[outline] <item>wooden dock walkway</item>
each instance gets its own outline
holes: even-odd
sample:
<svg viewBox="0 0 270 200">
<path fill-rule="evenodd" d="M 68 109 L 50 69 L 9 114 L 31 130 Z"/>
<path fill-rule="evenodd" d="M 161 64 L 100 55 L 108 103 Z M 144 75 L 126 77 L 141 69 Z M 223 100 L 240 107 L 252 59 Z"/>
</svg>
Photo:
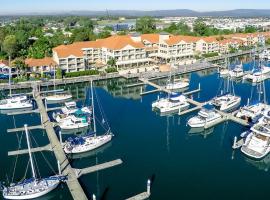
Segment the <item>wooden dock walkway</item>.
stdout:
<svg viewBox="0 0 270 200">
<path fill-rule="evenodd" d="M 21 127 L 19 128 L 7 129 L 7 133 L 11 133 L 25 131 L 25 127 Z M 35 126 L 30 126 L 29 125 L 28 130 L 43 129 L 44 129 L 42 125 L 37 125 Z"/>
<path fill-rule="evenodd" d="M 87 174 L 95 172 L 109 168 L 122 164 L 124 162 L 120 159 L 118 159 L 116 160 L 104 163 L 89 167 L 81 169 L 73 169 L 76 170 L 77 178 L 78 178 L 83 175 L 86 174 Z"/>
<path fill-rule="evenodd" d="M 144 193 L 141 193 L 135 196 L 131 197 L 125 200 L 144 200 L 149 198 L 150 196 L 151 195 L 146 192 L 142 192 Z"/>
<path fill-rule="evenodd" d="M 46 145 L 42 147 L 31 148 L 31 151 L 32 153 L 44 151 L 52 151 L 51 145 L 49 144 L 47 145 Z M 24 150 L 10 151 L 8 152 L 8 156 L 11 156 L 24 154 L 28 154 L 28 149 L 22 149 Z"/>
<path fill-rule="evenodd" d="M 74 200 L 86 200 L 88 199 L 81 186 L 77 178 L 77 176 L 75 172 L 71 166 L 68 159 L 65 154 L 55 132 L 52 124 L 50 121 L 46 110 L 41 97 L 36 88 L 34 88 L 34 97 L 36 101 L 37 105 L 39 109 L 42 121 L 42 124 L 46 131 L 53 151 L 57 160 L 59 161 L 61 170 L 63 175 L 67 175 L 68 176 L 67 185 L 69 189 Z"/>
</svg>

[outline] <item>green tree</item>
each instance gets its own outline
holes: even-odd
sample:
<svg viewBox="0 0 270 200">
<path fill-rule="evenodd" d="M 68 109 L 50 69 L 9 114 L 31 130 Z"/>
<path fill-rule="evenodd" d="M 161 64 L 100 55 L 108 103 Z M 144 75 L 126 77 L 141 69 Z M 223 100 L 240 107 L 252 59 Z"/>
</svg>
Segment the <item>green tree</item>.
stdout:
<svg viewBox="0 0 270 200">
<path fill-rule="evenodd" d="M 105 38 L 106 38 L 112 35 L 111 34 L 109 31 L 103 31 L 98 34 L 98 38 L 102 39 Z"/>
<path fill-rule="evenodd" d="M 196 20 L 193 26 L 193 30 L 195 34 L 201 36 L 206 36 L 204 35 L 209 34 L 209 31 L 207 26 L 204 22 L 200 20 Z"/>
<path fill-rule="evenodd" d="M 17 41 L 15 35 L 10 35 L 6 36 L 3 42 L 3 50 L 11 57 L 12 57 L 16 54 L 17 50 Z"/>
<path fill-rule="evenodd" d="M 246 26 L 244 32 L 247 33 L 253 33 L 257 31 L 256 27 L 252 26 Z"/>
<path fill-rule="evenodd" d="M 19 73 L 21 76 L 24 75 L 28 68 L 29 67 L 25 64 L 24 60 L 20 58 L 16 58 L 12 63 L 12 66 L 16 68 L 17 70 L 15 71 L 19 71 Z"/>
<path fill-rule="evenodd" d="M 50 56 L 51 54 L 51 46 L 47 38 L 43 37 L 44 38 L 41 38 L 34 42 L 34 43 L 29 49 L 28 55 L 29 57 L 38 59 L 43 58 L 46 56 Z"/>
<path fill-rule="evenodd" d="M 107 62 L 107 66 L 108 65 L 111 67 L 115 67 L 116 65 L 116 60 L 114 58 L 110 58 Z"/>
<path fill-rule="evenodd" d="M 155 19 L 151 17 L 147 16 L 143 17 L 142 17 L 136 20 L 136 29 L 138 32 L 145 33 L 151 33 L 155 31 L 156 30 Z"/>
<path fill-rule="evenodd" d="M 56 79 L 61 79 L 62 77 L 62 70 L 59 66 L 56 70 Z"/>
</svg>

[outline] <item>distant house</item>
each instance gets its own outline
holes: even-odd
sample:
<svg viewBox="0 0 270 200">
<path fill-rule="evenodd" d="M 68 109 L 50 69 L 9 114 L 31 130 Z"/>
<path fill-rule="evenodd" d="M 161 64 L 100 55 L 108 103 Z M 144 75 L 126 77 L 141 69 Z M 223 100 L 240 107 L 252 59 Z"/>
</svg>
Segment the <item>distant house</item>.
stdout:
<svg viewBox="0 0 270 200">
<path fill-rule="evenodd" d="M 8 74 L 9 72 L 9 62 L 6 60 L 0 60 L 0 74 Z"/>
<path fill-rule="evenodd" d="M 50 57 L 46 57 L 41 59 L 27 58 L 25 61 L 25 63 L 29 68 L 31 72 L 41 73 L 45 72 L 49 72 L 53 70 L 56 66 L 56 62 L 51 58 Z"/>
</svg>

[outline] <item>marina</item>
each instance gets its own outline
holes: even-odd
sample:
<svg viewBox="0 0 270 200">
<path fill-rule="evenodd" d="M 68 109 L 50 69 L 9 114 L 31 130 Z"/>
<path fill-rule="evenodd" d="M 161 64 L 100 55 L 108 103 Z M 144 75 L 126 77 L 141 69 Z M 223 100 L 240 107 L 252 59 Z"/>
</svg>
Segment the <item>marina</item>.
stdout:
<svg viewBox="0 0 270 200">
<path fill-rule="evenodd" d="M 44 97 L 40 95 L 39 86 L 32 84 L 33 90 L 32 95 L 36 103 L 37 108 L 27 111 L 15 112 L 5 115 L 7 118 L 20 118 L 26 114 L 35 118 L 40 115 L 40 119 L 34 119 L 38 125 L 30 123 L 28 127 L 29 131 L 33 132 L 35 137 L 43 137 L 38 132 L 42 132 L 47 135 L 49 144 L 43 143 L 40 146 L 31 148 L 31 152 L 37 154 L 42 152 L 46 154 L 52 153 L 59 162 L 62 175 L 67 175 L 66 189 L 70 191 L 70 195 L 63 195 L 69 199 L 90 199 L 89 196 L 99 199 L 106 190 L 107 184 L 112 184 L 117 176 L 121 176 L 120 180 L 125 180 L 126 173 L 131 173 L 126 167 L 132 165 L 137 166 L 133 155 L 129 158 L 124 155 L 121 149 L 132 144 L 128 141 L 134 140 L 138 142 L 138 139 L 131 137 L 129 128 L 124 124 L 116 129 L 114 125 L 112 125 L 112 129 L 117 135 L 110 143 L 114 143 L 112 147 L 107 147 L 98 154 L 98 151 L 88 158 L 83 156 L 71 161 L 68 155 L 65 154 L 62 147 L 62 143 L 67 136 L 58 136 L 55 130 L 58 124 L 51 120 L 52 113 L 63 108 L 63 105 L 50 106 L 46 104 Z M 160 129 L 165 131 L 158 138 L 162 137 L 165 143 L 162 142 L 164 149 L 154 147 L 156 151 L 160 151 L 167 155 L 171 154 L 172 148 L 176 149 L 179 142 L 183 145 L 181 148 L 190 149 L 184 142 L 193 141 L 198 145 L 202 145 L 196 138 L 192 139 L 185 133 L 189 129 L 185 124 L 192 115 L 197 112 L 210 102 L 211 97 L 215 96 L 218 89 L 218 82 L 215 78 L 220 79 L 215 68 L 206 68 L 208 70 L 193 72 L 189 75 L 191 86 L 180 94 L 187 96 L 186 97 L 187 102 L 191 105 L 187 110 L 181 111 L 177 111 L 174 115 L 160 116 L 150 110 L 151 104 L 158 96 L 170 95 L 176 92 L 165 89 L 165 76 L 152 75 L 141 77 L 136 80 L 129 81 L 125 78 L 115 82 L 107 79 L 104 86 L 102 86 L 102 80 L 97 90 L 102 100 L 108 98 L 115 103 L 113 108 L 105 104 L 105 110 L 109 109 L 108 118 L 114 124 L 119 123 L 118 119 L 112 119 L 114 109 L 119 109 L 128 102 L 133 103 L 135 115 L 127 118 L 123 120 L 123 112 L 127 114 L 125 110 L 120 112 L 121 119 L 121 123 L 128 123 L 137 117 L 142 110 L 141 105 L 148 107 L 145 117 L 151 117 L 150 121 L 144 122 L 145 126 L 153 127 L 154 131 Z M 147 172 L 136 181 L 139 187 L 130 188 L 121 184 L 121 191 L 126 191 L 122 194 L 115 194 L 119 187 L 113 187 L 107 195 L 111 198 L 120 199 L 138 200 L 152 198 L 158 199 L 163 198 L 169 194 L 161 194 L 157 189 L 160 184 L 169 184 L 178 183 L 180 180 L 171 180 L 164 178 L 164 174 L 146 167 Z M 243 140 L 235 140 L 233 134 L 238 128 L 245 129 L 249 128 L 251 125 L 247 120 L 236 117 L 236 111 L 230 112 L 217 111 L 221 117 L 213 123 L 203 125 L 204 132 L 214 129 L 208 132 L 216 139 L 220 137 L 227 144 L 223 147 L 229 159 L 230 157 L 228 150 L 233 146 L 233 150 L 243 146 Z M 107 93 L 118 94 L 113 91 L 108 90 L 107 85 L 116 83 L 121 91 L 121 95 L 125 95 L 125 91 L 134 91 L 138 96 L 138 100 L 126 100 L 122 98 L 116 101 Z M 147 162 L 148 159 L 160 166 L 155 158 L 149 158 L 149 156 L 153 156 L 145 143 L 150 141 L 150 137 L 152 131 L 148 129 L 150 136 L 144 135 L 145 139 L 143 149 L 146 154 L 140 158 Z M 25 130 L 16 119 L 16 126 L 7 128 L 7 133 L 12 133 L 9 137 L 18 135 Z M 13 150 L 16 148 L 8 150 L 8 156 L 15 157 L 29 153 L 26 149 Z M 144 185 L 145 181 L 151 174 L 155 174 L 162 179 L 152 180 L 153 186 L 150 193 L 150 184 Z M 86 188 L 81 185 L 81 181 L 90 183 L 84 176 L 91 177 L 91 195 Z M 171 127 L 180 127 L 185 132 L 179 135 L 179 132 L 172 131 Z M 107 180 L 100 189 L 93 189 L 93 187 L 100 187 L 99 182 L 99 178 Z M 242 159 L 239 160 L 240 154 L 234 155 L 234 162 L 239 162 L 243 165 Z M 239 88 L 245 86 L 241 83 L 235 85 L 236 94 L 239 92 Z M 89 91 L 89 83 L 86 83 L 82 86 L 82 90 Z M 117 175 L 112 175 L 101 178 L 99 174 L 103 174 L 114 173 L 114 170 Z M 210 90 L 206 88 L 213 84 L 209 80 L 216 81 L 214 88 Z M 197 196 L 185 193 L 181 196 L 194 198 Z M 58 194 L 62 193 L 60 187 L 56 193 L 55 199 L 59 199 Z M 243 105 L 248 96 L 242 95 L 243 99 L 241 105 Z M 179 195 L 175 193 L 169 195 L 171 199 Z M 81 108 L 80 102 L 85 98 L 81 97 L 77 99 Z M 187 177 L 182 173 L 179 174 L 187 181 Z M 178 152 L 177 155 L 186 156 L 182 153 Z M 176 166 L 179 167 L 180 163 L 178 160 Z M 137 132 L 139 127 L 131 132 Z M 202 151 L 208 151 L 211 149 L 207 148 Z M 156 144 L 160 141 L 152 140 Z M 146 185 L 146 192 L 142 192 Z M 140 136 L 147 133 L 143 131 Z M 88 92 L 83 92 L 87 97 Z M 184 76 L 181 73 L 176 76 Z M 122 81 L 128 83 L 122 85 Z M 172 133 L 175 139 L 172 141 Z M 119 130 L 122 134 L 120 139 Z M 251 172 L 256 169 L 250 168 Z M 198 130 L 198 134 L 203 134 Z M 111 154 L 111 149 L 115 149 Z M 194 161 L 189 159 L 189 163 Z M 172 160 L 167 162 L 172 164 Z M 69 92 L 74 93 L 72 89 Z M 77 91 L 77 97 L 80 92 Z M 77 86 L 72 84 L 71 87 Z M 99 84 L 97 80 L 95 84 Z M 196 131 L 192 133 L 196 135 Z M 124 144 L 126 140 L 128 144 Z M 235 190 L 236 197 L 238 195 Z M 247 90 L 250 90 L 249 85 Z M 127 135 L 123 134 L 125 131 Z"/>
</svg>

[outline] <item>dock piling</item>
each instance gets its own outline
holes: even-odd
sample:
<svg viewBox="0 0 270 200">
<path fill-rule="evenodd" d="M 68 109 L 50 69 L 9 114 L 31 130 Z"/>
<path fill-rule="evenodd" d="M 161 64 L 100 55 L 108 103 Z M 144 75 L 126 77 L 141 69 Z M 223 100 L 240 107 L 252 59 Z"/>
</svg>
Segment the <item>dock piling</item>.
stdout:
<svg viewBox="0 0 270 200">
<path fill-rule="evenodd" d="M 92 200 L 96 200 L 96 197 L 94 193 L 92 196 Z"/>
<path fill-rule="evenodd" d="M 235 136 L 234 139 L 232 148 L 235 149 L 237 148 L 237 136 Z"/>
<path fill-rule="evenodd" d="M 147 184 L 147 193 L 150 197 L 151 193 L 151 183 L 150 179 L 148 179 Z"/>
</svg>

